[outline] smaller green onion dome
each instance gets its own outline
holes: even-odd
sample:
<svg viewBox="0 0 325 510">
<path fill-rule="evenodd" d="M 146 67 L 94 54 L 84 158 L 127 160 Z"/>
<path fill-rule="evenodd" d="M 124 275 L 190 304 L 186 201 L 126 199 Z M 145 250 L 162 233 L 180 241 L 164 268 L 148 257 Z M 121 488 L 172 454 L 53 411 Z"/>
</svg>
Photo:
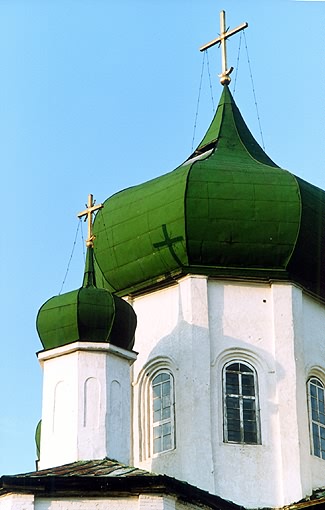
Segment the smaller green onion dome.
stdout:
<svg viewBox="0 0 325 510">
<path fill-rule="evenodd" d="M 125 301 L 103 288 L 97 288 L 96 284 L 93 259 L 93 247 L 88 247 L 83 284 L 80 289 L 52 297 L 39 310 L 36 323 L 38 334 L 45 350 L 51 349 L 72 343 L 76 341 L 93 342 L 108 342 L 125 349 L 132 350 L 134 343 L 134 335 L 136 327 L 136 315 L 132 307 Z"/>
</svg>

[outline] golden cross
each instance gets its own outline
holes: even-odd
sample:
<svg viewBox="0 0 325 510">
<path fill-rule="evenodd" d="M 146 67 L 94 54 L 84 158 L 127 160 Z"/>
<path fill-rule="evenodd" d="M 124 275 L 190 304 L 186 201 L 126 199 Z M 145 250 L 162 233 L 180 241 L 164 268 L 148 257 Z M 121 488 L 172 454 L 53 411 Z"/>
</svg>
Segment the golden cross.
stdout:
<svg viewBox="0 0 325 510">
<path fill-rule="evenodd" d="M 95 201 L 93 201 L 93 195 L 89 193 L 88 198 L 88 204 L 86 204 L 87 209 L 86 209 L 78 214 L 78 218 L 83 218 L 81 217 L 85 216 L 85 221 L 89 220 L 88 221 L 88 237 L 86 241 L 86 246 L 89 247 L 93 247 L 94 243 L 93 242 L 95 238 L 95 237 L 92 232 L 92 216 L 96 210 L 100 209 L 104 207 L 103 204 L 95 205 Z"/>
<path fill-rule="evenodd" d="M 233 35 L 244 29 L 248 27 L 248 23 L 244 23 L 240 25 L 236 28 L 231 30 L 226 30 L 225 11 L 220 11 L 220 36 L 208 43 L 201 47 L 200 46 L 200 51 L 203 51 L 217 44 L 221 45 L 222 61 L 222 73 L 219 75 L 221 84 L 229 84 L 231 80 L 229 76 L 233 70 L 233 66 L 227 69 L 227 55 L 226 40 Z"/>
</svg>

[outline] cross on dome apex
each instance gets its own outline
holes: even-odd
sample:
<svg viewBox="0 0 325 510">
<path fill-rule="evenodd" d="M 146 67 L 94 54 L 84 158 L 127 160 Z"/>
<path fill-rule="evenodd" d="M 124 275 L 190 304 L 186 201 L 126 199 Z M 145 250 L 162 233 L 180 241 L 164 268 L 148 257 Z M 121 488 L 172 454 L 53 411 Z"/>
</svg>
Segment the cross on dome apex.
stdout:
<svg viewBox="0 0 325 510">
<path fill-rule="evenodd" d="M 200 47 L 200 51 L 204 51 L 218 43 L 221 47 L 222 65 L 222 71 L 219 76 L 221 85 L 229 84 L 231 80 L 230 75 L 233 70 L 233 67 L 227 68 L 227 55 L 226 40 L 233 35 L 243 30 L 248 27 L 248 22 L 243 23 L 234 29 L 230 30 L 226 28 L 225 12 L 223 9 L 220 13 L 220 36 L 208 43 Z"/>
<path fill-rule="evenodd" d="M 95 237 L 92 231 L 92 227 L 93 223 L 92 221 L 92 217 L 95 211 L 100 209 L 103 208 L 103 204 L 101 204 L 95 205 L 96 200 L 93 200 L 93 195 L 89 193 L 88 198 L 88 202 L 86 205 L 86 209 L 78 214 L 78 218 L 86 217 L 84 221 L 88 221 L 88 236 L 86 242 L 87 249 L 88 248 L 93 248 L 94 242 Z"/>
</svg>

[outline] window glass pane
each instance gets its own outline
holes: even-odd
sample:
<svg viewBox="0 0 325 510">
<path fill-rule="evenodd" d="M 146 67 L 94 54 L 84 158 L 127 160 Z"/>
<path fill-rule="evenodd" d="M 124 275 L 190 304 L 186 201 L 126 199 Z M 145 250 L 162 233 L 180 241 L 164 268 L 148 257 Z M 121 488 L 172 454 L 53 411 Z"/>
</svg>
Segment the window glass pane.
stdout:
<svg viewBox="0 0 325 510">
<path fill-rule="evenodd" d="M 256 432 L 251 432 L 245 431 L 244 434 L 244 442 L 252 444 L 256 444 L 257 442 L 257 436 Z"/>
<path fill-rule="evenodd" d="M 154 411 L 153 416 L 153 422 L 156 423 L 154 422 L 159 422 L 161 419 L 161 412 L 160 410 L 158 411 Z"/>
<path fill-rule="evenodd" d="M 317 399 L 313 397 L 311 397 L 311 405 L 312 409 L 318 410 L 317 409 Z"/>
<path fill-rule="evenodd" d="M 172 439 L 170 433 L 169 435 L 163 436 L 163 451 L 170 450 L 172 447 Z"/>
<path fill-rule="evenodd" d="M 315 421 L 319 421 L 319 417 L 318 412 L 316 409 L 312 409 L 312 419 Z"/>
<path fill-rule="evenodd" d="M 163 396 L 170 395 L 170 382 L 168 381 L 169 382 L 164 382 L 162 385 L 162 394 Z"/>
<path fill-rule="evenodd" d="M 241 424 L 240 420 L 230 419 L 232 420 L 228 420 L 227 424 L 228 432 L 228 437 L 231 432 L 233 433 L 235 432 L 239 434 L 239 438 L 240 437 L 241 431 Z"/>
<path fill-rule="evenodd" d="M 255 399 L 243 399 L 243 407 L 244 411 L 246 411 L 255 410 Z"/>
<path fill-rule="evenodd" d="M 234 430 L 228 429 L 228 441 L 230 441 L 240 443 L 241 441 L 240 430 Z"/>
<path fill-rule="evenodd" d="M 163 420 L 170 418 L 171 414 L 171 408 L 169 407 L 165 407 L 167 408 L 162 409 L 162 411 L 161 415 Z"/>
<path fill-rule="evenodd" d="M 153 401 L 153 407 L 154 411 L 156 411 L 160 410 L 162 401 L 161 400 L 160 398 L 155 398 Z"/>
<path fill-rule="evenodd" d="M 153 380 L 152 383 L 153 385 L 158 384 L 162 382 L 163 374 L 161 374 L 157 375 Z"/>
<path fill-rule="evenodd" d="M 237 409 L 227 408 L 227 419 L 228 421 L 233 420 L 240 420 L 240 413 L 239 409 Z"/>
<path fill-rule="evenodd" d="M 231 433 L 235 431 L 237 435 L 238 433 L 240 438 L 240 417 L 239 398 L 231 397 L 227 397 L 226 402 L 226 415 L 228 434 L 228 440 L 233 441 L 237 439 L 230 439 Z"/>
<path fill-rule="evenodd" d="M 158 439 L 154 439 L 153 442 L 153 453 L 159 453 L 161 450 L 161 440 L 160 438 Z"/>
<path fill-rule="evenodd" d="M 231 397 L 227 396 L 226 399 L 227 410 L 230 409 L 238 409 L 239 411 L 239 397 Z"/>
<path fill-rule="evenodd" d="M 319 440 L 318 427 L 317 425 L 313 423 L 312 427 L 313 435 L 313 451 L 314 455 L 320 457 L 320 444 Z"/>
<path fill-rule="evenodd" d="M 320 402 L 324 402 L 324 392 L 323 388 L 317 388 L 317 393 L 318 399 Z"/>
<path fill-rule="evenodd" d="M 325 415 L 323 413 L 319 413 L 319 422 L 323 425 L 325 425 Z"/>
<path fill-rule="evenodd" d="M 170 398 L 170 394 L 167 395 L 162 398 L 162 407 L 165 408 L 170 406 L 171 405 Z"/>
<path fill-rule="evenodd" d="M 254 421 L 244 421 L 244 429 L 245 433 L 248 432 L 255 432 L 256 434 L 256 422 Z"/>
<path fill-rule="evenodd" d="M 238 374 L 232 373 L 228 373 L 227 371 L 226 376 L 226 393 L 229 394 L 233 394 L 238 395 L 239 393 L 239 379 Z"/>
<path fill-rule="evenodd" d="M 321 439 L 320 442 L 320 446 L 322 451 L 325 451 L 325 439 Z"/>
<path fill-rule="evenodd" d="M 167 373 L 165 372 L 161 374 L 161 379 L 162 383 L 164 381 L 169 381 L 170 379 L 170 375 Z"/>
<path fill-rule="evenodd" d="M 153 387 L 153 396 L 156 397 L 160 397 L 161 395 L 161 385 L 156 385 L 154 386 Z"/>
<path fill-rule="evenodd" d="M 238 373 L 239 369 L 239 363 L 236 363 L 232 364 L 227 367 L 227 371 L 237 371 Z"/>
<path fill-rule="evenodd" d="M 243 395 L 254 396 L 255 394 L 254 380 L 254 376 L 253 375 L 243 374 L 242 377 L 242 389 Z"/>
<path fill-rule="evenodd" d="M 245 411 L 244 409 L 243 413 L 243 417 L 244 423 L 247 421 L 256 421 L 256 414 L 254 410 Z"/>
<path fill-rule="evenodd" d="M 311 396 L 316 397 L 317 393 L 317 389 L 315 385 L 311 383 L 310 384 L 310 392 Z"/>
<path fill-rule="evenodd" d="M 162 434 L 163 436 L 168 435 L 172 434 L 171 433 L 171 423 L 169 422 L 162 425 Z"/>
<path fill-rule="evenodd" d="M 248 373 L 253 373 L 253 370 L 249 367 L 248 366 L 241 363 L 240 366 L 240 370 L 242 373 L 246 372 L 244 373 L 250 372 Z"/>
<path fill-rule="evenodd" d="M 155 439 L 161 437 L 162 433 L 162 428 L 160 424 L 159 426 L 157 426 L 153 427 L 153 436 Z"/>
</svg>

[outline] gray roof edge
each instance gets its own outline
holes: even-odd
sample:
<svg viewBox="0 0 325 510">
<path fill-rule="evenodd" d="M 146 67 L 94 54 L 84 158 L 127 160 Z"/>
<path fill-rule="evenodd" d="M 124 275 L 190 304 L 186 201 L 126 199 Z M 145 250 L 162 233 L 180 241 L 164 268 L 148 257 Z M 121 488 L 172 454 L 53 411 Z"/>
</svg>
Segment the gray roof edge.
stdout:
<svg viewBox="0 0 325 510">
<path fill-rule="evenodd" d="M 241 510 L 243 507 L 230 502 L 188 483 L 166 475 L 160 475 L 147 472 L 135 469 L 128 474 L 120 476 L 94 475 L 62 475 L 53 473 L 44 475 L 36 472 L 17 475 L 3 475 L 0 479 L 0 496 L 13 493 L 26 494 L 33 494 L 39 497 L 79 497 L 106 497 L 110 496 L 115 497 L 128 495 L 132 496 L 142 494 L 168 494 L 173 495 L 184 501 L 198 503 L 214 510 Z"/>
</svg>

